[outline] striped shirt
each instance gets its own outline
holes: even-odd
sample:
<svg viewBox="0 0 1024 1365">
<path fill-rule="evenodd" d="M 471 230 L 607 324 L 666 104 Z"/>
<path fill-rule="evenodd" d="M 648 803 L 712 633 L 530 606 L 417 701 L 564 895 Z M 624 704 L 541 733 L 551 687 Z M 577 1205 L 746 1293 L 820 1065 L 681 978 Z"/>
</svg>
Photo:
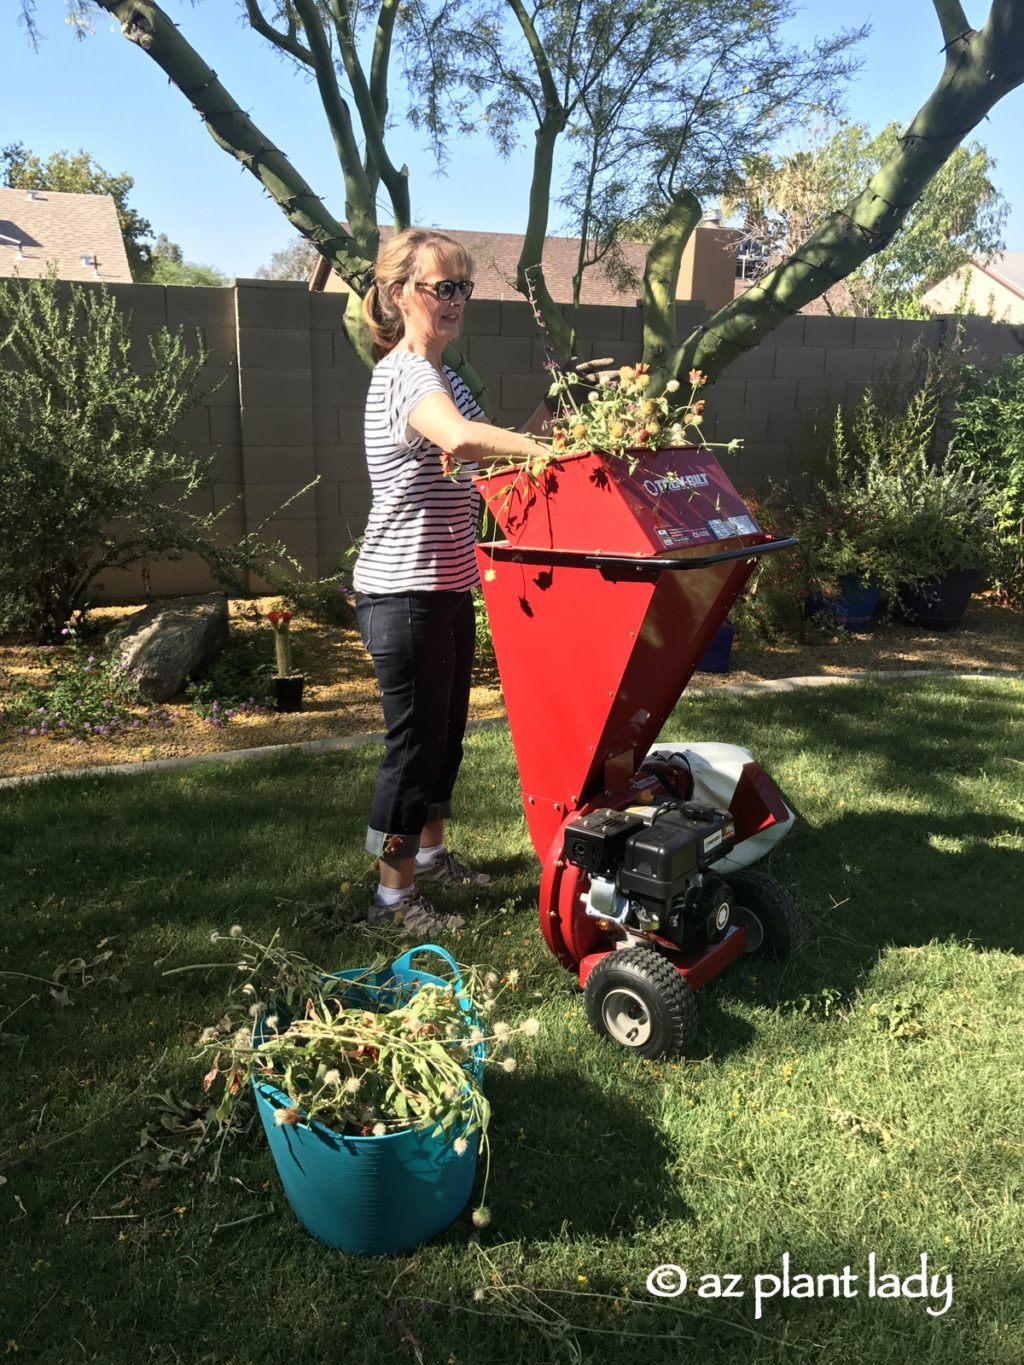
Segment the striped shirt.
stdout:
<svg viewBox="0 0 1024 1365">
<path fill-rule="evenodd" d="M 408 415 L 423 398 L 433 392 L 449 393 L 445 380 L 425 357 L 399 349 L 382 358 L 373 370 L 365 412 L 365 445 L 373 502 L 352 582 L 357 591 L 373 594 L 466 590 L 479 583 L 474 551 L 478 498 L 472 479 L 476 462 L 461 463 L 457 478 L 443 475 L 440 449 L 408 426 Z M 471 392 L 452 370 L 444 370 L 459 412 L 470 421 L 483 415 Z"/>
</svg>

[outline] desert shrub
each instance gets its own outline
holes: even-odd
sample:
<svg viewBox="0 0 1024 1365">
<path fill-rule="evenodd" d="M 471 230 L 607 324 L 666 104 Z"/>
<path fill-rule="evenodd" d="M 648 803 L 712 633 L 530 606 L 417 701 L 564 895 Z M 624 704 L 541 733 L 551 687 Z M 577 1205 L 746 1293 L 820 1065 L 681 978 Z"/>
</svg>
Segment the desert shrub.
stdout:
<svg viewBox="0 0 1024 1365">
<path fill-rule="evenodd" d="M 109 291 L 46 279 L 0 283 L 0 520 L 0 629 L 30 628 L 41 641 L 54 642 L 75 613 L 82 613 L 91 587 L 105 570 L 193 553 L 201 555 L 224 586 L 241 589 L 243 572 L 283 553 L 281 546 L 264 546 L 253 532 L 227 548 L 217 540 L 219 513 L 196 514 L 188 502 L 213 480 L 212 462 L 181 451 L 171 435 L 180 418 L 201 399 L 194 385 L 207 356 L 200 343 L 161 327 L 149 339 L 149 362 L 141 366 L 133 355 L 128 323 Z"/>
<path fill-rule="evenodd" d="M 953 449 L 960 460 L 976 474 L 992 482 L 995 492 L 995 527 L 997 539 L 992 560 L 992 580 L 1008 600 L 1018 606 L 1024 605 L 1024 354 L 1005 356 L 995 373 L 987 373 L 972 365 L 966 366 L 954 424 Z"/>
</svg>

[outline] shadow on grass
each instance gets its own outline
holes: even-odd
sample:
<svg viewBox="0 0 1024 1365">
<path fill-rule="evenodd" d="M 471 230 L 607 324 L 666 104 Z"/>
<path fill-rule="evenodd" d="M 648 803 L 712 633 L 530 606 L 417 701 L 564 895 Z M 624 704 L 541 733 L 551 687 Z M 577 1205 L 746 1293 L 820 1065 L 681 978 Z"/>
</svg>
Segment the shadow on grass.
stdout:
<svg viewBox="0 0 1024 1365">
<path fill-rule="evenodd" d="M 666 1216 L 688 1221 L 695 1215 L 679 1191 L 672 1189 L 664 1174 L 672 1165 L 674 1151 L 651 1114 L 569 1066 L 570 1058 L 545 1065 L 543 1073 L 510 1079 L 498 1074 L 488 1077 L 487 1089 L 498 1119 L 491 1132 L 494 1177 L 490 1197 L 501 1237 L 544 1239 L 560 1236 L 630 1236 Z M 620 1067 L 621 1054 L 609 1044 L 607 1059 L 609 1069 Z"/>
</svg>

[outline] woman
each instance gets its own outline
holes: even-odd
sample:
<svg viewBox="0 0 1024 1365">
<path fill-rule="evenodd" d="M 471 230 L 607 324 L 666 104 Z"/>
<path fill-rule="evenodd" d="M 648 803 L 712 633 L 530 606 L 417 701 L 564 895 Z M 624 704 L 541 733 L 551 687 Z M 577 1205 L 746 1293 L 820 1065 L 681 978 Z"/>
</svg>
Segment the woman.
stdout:
<svg viewBox="0 0 1024 1365">
<path fill-rule="evenodd" d="M 397 234 L 382 248 L 362 307 L 377 358 L 366 403 L 365 437 L 373 504 L 354 575 L 357 620 L 380 685 L 387 731 L 385 754 L 379 770 L 365 848 L 379 857 L 379 882 L 367 917 L 372 926 L 399 922 L 415 932 L 463 927 L 461 916 L 439 913 L 420 891 L 420 883 L 486 885 L 491 878 L 466 866 L 445 846 L 445 825 L 462 756 L 475 638 L 472 588 L 479 582 L 474 550 L 478 497 L 471 478 L 478 466 L 548 451 L 530 438 L 489 425 L 466 385 L 442 363 L 442 352 L 459 334 L 463 311 L 473 291 L 471 258 L 456 242 L 434 231 L 409 229 Z"/>
</svg>

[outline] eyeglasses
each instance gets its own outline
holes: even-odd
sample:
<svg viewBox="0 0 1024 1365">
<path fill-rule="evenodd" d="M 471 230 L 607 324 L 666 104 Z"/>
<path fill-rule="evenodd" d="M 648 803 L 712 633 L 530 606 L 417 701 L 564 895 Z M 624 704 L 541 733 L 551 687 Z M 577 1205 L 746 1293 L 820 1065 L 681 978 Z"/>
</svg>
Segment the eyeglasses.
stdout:
<svg viewBox="0 0 1024 1365">
<path fill-rule="evenodd" d="M 452 300 L 457 290 L 464 301 L 468 301 L 472 295 L 474 288 L 474 280 L 463 280 L 455 281 L 448 279 L 431 282 L 416 282 L 416 288 L 431 291 L 439 301 L 446 302 Z"/>
</svg>

